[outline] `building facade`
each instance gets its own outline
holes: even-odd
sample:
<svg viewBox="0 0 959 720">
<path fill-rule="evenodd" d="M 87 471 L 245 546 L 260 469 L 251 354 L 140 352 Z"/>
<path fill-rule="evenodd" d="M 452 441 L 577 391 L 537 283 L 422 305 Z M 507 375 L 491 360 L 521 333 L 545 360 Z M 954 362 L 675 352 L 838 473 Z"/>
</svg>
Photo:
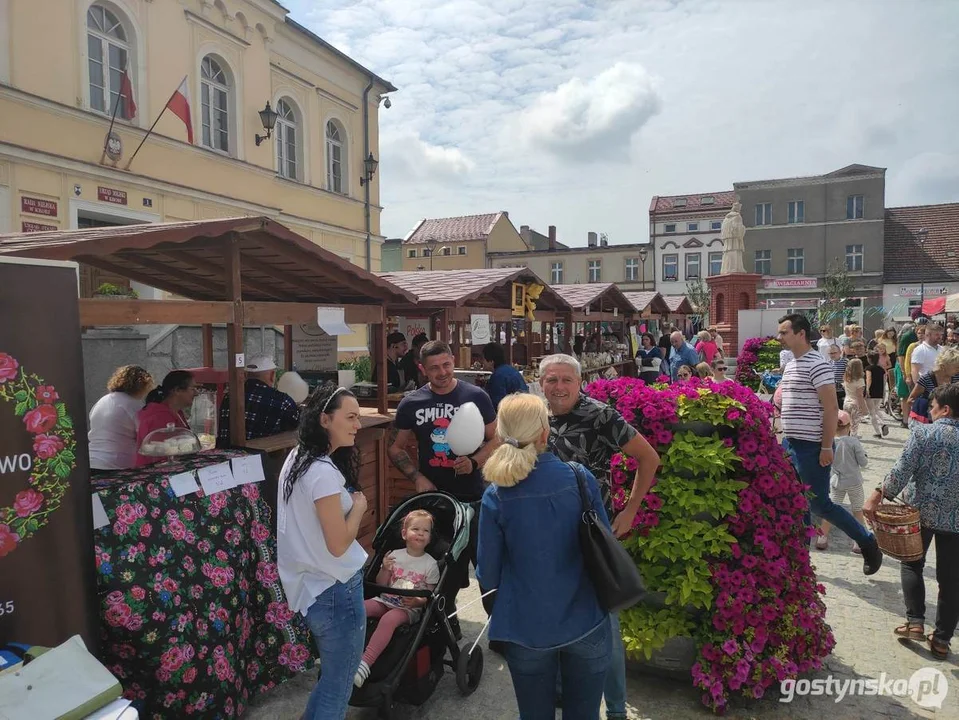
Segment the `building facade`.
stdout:
<svg viewBox="0 0 959 720">
<path fill-rule="evenodd" d="M 42 13 L 36 0 L 0 0 L 0 233 L 264 214 L 356 264 L 378 271 L 381 259 L 379 184 L 375 175 L 368 181 L 364 158 L 378 155 L 378 114 L 381 101 L 395 88 L 292 20 L 282 6 L 271 0 L 45 0 Z M 189 101 L 189 124 L 167 109 L 131 164 L 133 153 L 178 86 Z M 112 277 L 85 267 L 80 276 L 84 296 Z M 269 139 L 259 113 L 267 103 L 279 114 Z M 143 297 L 158 296 L 151 288 L 137 287 Z M 108 144 L 107 135 L 113 113 L 116 117 Z"/>
<path fill-rule="evenodd" d="M 869 333 L 883 323 L 884 210 L 885 169 L 861 165 L 852 165 L 821 176 L 734 183 L 735 194 L 742 205 L 742 216 L 747 229 L 744 241 L 746 270 L 762 275 L 758 296 L 761 308 L 817 314 L 828 269 L 834 265 L 845 266 L 853 285 L 853 294 L 845 300 L 845 322 L 862 324 Z"/>
<path fill-rule="evenodd" d="M 721 239 L 722 220 L 731 208 L 735 198 L 731 191 L 670 196 L 653 196 L 649 210 L 650 242 L 654 249 L 655 289 L 663 295 L 685 295 L 691 283 L 719 273 L 722 263 L 723 243 Z"/>
<path fill-rule="evenodd" d="M 442 218 L 426 218 L 420 221 L 402 241 L 402 271 L 426 270 L 479 269 L 490 267 L 488 257 L 490 253 L 527 251 L 529 247 L 513 225 L 506 211 L 488 214 Z"/>
<path fill-rule="evenodd" d="M 650 244 L 644 243 L 610 244 L 606 238 L 594 232 L 588 233 L 587 247 L 567 247 L 556 240 L 556 226 L 550 226 L 545 249 L 517 252 L 501 252 L 489 253 L 490 267 L 528 267 L 540 277 L 552 285 L 613 282 L 623 291 L 653 290 L 654 285 L 653 268 L 654 262 Z"/>
</svg>

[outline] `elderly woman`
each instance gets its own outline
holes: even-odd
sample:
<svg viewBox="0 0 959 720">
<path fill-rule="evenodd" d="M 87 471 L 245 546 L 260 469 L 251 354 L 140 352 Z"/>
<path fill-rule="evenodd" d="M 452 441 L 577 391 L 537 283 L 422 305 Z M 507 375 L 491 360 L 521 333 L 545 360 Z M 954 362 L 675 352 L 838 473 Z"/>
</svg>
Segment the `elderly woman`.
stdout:
<svg viewBox="0 0 959 720">
<path fill-rule="evenodd" d="M 905 501 L 919 509 L 923 557 L 915 562 L 901 562 L 901 581 L 906 609 L 906 623 L 893 630 L 897 637 L 919 641 L 928 640 L 931 652 L 936 659 L 944 660 L 948 658 L 951 640 L 959 623 L 959 471 L 959 385 L 953 383 L 935 388 L 930 397 L 932 424 L 916 426 L 906 443 L 901 456 L 881 487 L 877 487 L 863 506 L 863 513 L 872 520 L 882 498 L 894 498 L 901 492 Z M 936 578 L 939 588 L 938 604 L 934 632 L 925 636 L 925 585 L 923 574 L 926 553 L 934 538 L 936 545 Z"/>
<path fill-rule="evenodd" d="M 910 428 L 914 423 L 925 424 L 932 422 L 929 410 L 929 399 L 933 391 L 939 386 L 959 381 L 959 348 L 946 347 L 941 350 L 934 363 L 933 371 L 922 374 L 906 400 L 906 410 L 905 417 L 908 417 Z"/>
<path fill-rule="evenodd" d="M 557 667 L 563 678 L 562 708 L 564 718 L 597 718 L 612 654 L 610 615 L 601 607 L 584 564 L 577 529 L 584 509 L 574 469 L 546 450 L 550 431 L 547 407 L 539 397 L 530 394 L 509 396 L 500 403 L 496 434 L 502 445 L 493 452 L 482 470 L 490 485 L 483 497 L 479 522 L 477 577 L 481 587 L 498 588 L 489 626 L 490 641 L 502 641 L 521 718 L 553 718 Z M 596 480 L 588 469 L 582 468 L 591 507 L 607 528 L 609 523 Z"/>
<path fill-rule="evenodd" d="M 106 384 L 108 393 L 98 400 L 90 411 L 88 439 L 90 464 L 91 469 L 103 471 L 132 468 L 136 465 L 137 443 L 137 413 L 144 407 L 144 401 L 154 384 L 152 377 L 144 368 L 134 365 L 118 367 Z"/>
<path fill-rule="evenodd" d="M 696 335 L 698 340 L 694 349 L 699 355 L 700 360 L 708 365 L 712 363 L 716 355 L 721 352 L 718 347 L 717 343 L 713 340 L 712 336 L 708 330 L 703 330 Z"/>
</svg>

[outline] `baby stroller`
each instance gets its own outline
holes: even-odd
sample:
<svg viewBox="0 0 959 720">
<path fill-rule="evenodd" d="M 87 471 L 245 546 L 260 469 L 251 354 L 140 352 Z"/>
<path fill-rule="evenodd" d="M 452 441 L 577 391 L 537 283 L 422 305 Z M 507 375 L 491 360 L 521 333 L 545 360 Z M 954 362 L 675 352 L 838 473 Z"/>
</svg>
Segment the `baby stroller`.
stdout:
<svg viewBox="0 0 959 720">
<path fill-rule="evenodd" d="M 773 428 L 776 433 L 781 431 L 780 423 L 781 405 L 781 393 L 780 382 L 782 378 L 781 374 L 766 370 L 760 376 L 760 387 L 757 395 L 762 399 L 773 404 L 774 409 L 773 420 Z"/>
<path fill-rule="evenodd" d="M 470 562 L 466 552 L 470 535 L 470 522 L 476 521 L 473 510 L 447 493 L 432 491 L 416 495 L 403 502 L 390 513 L 385 523 L 378 528 L 373 540 L 373 552 L 364 570 L 364 596 L 369 599 L 385 592 L 394 595 L 429 598 L 418 623 L 399 627 L 387 647 L 370 669 L 370 676 L 362 688 L 354 688 L 349 704 L 356 707 L 379 707 L 381 718 L 391 719 L 394 701 L 420 706 L 431 696 L 446 666 L 454 671 L 458 688 L 465 697 L 472 694 L 478 686 L 483 673 L 484 661 L 481 647 L 470 641 L 457 645 L 446 611 L 452 610 L 464 564 Z M 403 519 L 412 510 L 426 510 L 434 517 L 433 533 L 427 552 L 437 560 L 441 576 L 434 590 L 403 590 L 377 585 L 375 581 L 386 553 L 405 546 L 401 536 Z M 375 620 L 370 619 L 367 628 L 367 642 L 375 628 Z M 449 650 L 450 661 L 445 659 Z"/>
</svg>

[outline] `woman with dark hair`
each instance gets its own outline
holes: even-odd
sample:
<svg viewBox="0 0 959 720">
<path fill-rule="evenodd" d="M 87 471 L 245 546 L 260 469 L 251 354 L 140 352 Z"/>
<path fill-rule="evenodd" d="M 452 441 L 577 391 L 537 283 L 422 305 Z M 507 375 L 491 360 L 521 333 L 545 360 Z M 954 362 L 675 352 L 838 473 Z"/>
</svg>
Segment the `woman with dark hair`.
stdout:
<svg viewBox="0 0 959 720">
<path fill-rule="evenodd" d="M 146 404 L 137 415 L 136 447 L 139 448 L 147 435 L 155 430 L 173 425 L 177 427 L 190 429 L 183 411 L 191 406 L 196 393 L 195 383 L 192 374 L 183 370 L 174 370 L 167 374 L 161 384 L 148 393 L 145 400 Z M 156 457 L 148 457 L 137 453 L 136 465 L 141 466 L 153 463 L 161 459 Z"/>
<path fill-rule="evenodd" d="M 153 388 L 154 382 L 150 373 L 140 366 L 129 365 L 118 368 L 107 382 L 108 393 L 99 399 L 90 411 L 88 439 L 90 466 L 92 470 L 105 471 L 135 467 L 138 446 L 137 441 L 137 414 L 143 408 L 146 395 Z"/>
<path fill-rule="evenodd" d="M 362 569 L 368 555 L 355 539 L 368 506 L 363 492 L 350 492 L 358 483 L 359 455 L 354 439 L 361 426 L 359 403 L 349 390 L 324 385 L 310 396 L 301 414 L 298 445 L 288 456 L 280 473 L 277 506 L 277 544 L 279 576 L 290 608 L 304 616 L 313 634 L 323 671 L 309 698 L 304 716 L 305 720 L 341 720 L 345 718 L 355 676 L 364 648 L 366 622 Z"/>
<path fill-rule="evenodd" d="M 507 362 L 505 350 L 501 344 L 492 341 L 483 348 L 484 369 L 492 369 L 492 374 L 487 382 L 485 389 L 492 402 L 494 409 L 498 408 L 501 401 L 507 396 L 514 393 L 526 393 L 530 390 L 522 374 Z"/>
<path fill-rule="evenodd" d="M 659 367 L 663 359 L 663 351 L 656 343 L 654 336 L 649 332 L 643 332 L 640 337 L 641 348 L 638 351 L 635 359 L 640 378 L 649 383 L 655 382 L 656 378 L 661 374 Z"/>
</svg>

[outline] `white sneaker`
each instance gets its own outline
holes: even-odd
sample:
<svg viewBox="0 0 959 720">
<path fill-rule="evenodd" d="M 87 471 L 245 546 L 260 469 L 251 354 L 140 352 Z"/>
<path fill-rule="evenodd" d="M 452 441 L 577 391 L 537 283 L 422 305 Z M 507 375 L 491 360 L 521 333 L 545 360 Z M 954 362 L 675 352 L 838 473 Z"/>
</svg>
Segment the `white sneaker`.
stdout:
<svg viewBox="0 0 959 720">
<path fill-rule="evenodd" d="M 362 687 L 369 676 L 370 672 L 370 668 L 365 661 L 361 661 L 354 678 L 354 685 L 358 688 Z"/>
</svg>

